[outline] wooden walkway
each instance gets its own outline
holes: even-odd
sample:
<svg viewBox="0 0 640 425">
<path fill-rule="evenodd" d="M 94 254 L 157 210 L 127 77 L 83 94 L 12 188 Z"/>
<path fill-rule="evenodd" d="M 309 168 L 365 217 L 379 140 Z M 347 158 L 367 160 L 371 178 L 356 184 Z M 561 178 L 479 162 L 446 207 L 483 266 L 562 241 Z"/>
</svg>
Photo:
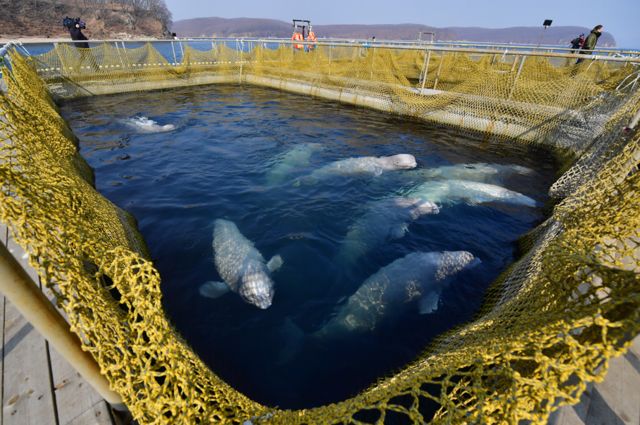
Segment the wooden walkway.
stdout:
<svg viewBox="0 0 640 425">
<path fill-rule="evenodd" d="M 590 385 L 581 398 L 581 402 L 574 406 L 563 407 L 553 414 L 549 422 L 550 425 L 640 425 L 640 335 L 633 340 L 632 348 L 624 355 L 611 360 L 609 370 L 605 380 L 601 383 Z"/>
<path fill-rule="evenodd" d="M 0 425 L 124 425 L 132 422 L 123 415 L 114 411 L 91 387 L 48 343 L 19 313 L 13 305 L 0 294 L 0 326 L 2 330 L 2 354 L 0 358 L 0 373 L 2 410 L 0 412 Z M 37 274 L 28 264 L 23 251 L 9 238 L 6 227 L 0 223 L 0 239 L 20 262 L 34 280 L 38 282 Z M 51 294 L 45 289 L 45 293 L 52 299 Z"/>
</svg>

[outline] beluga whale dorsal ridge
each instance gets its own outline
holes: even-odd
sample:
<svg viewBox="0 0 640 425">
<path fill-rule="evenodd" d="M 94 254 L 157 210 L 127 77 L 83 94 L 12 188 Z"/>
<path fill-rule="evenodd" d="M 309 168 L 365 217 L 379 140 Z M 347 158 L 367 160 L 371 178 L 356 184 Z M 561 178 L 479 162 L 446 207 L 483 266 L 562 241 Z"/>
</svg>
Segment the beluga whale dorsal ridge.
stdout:
<svg viewBox="0 0 640 425">
<path fill-rule="evenodd" d="M 279 255 L 274 256 L 267 264 L 262 255 L 247 238 L 242 235 L 237 227 L 233 222 L 222 219 L 217 219 L 214 224 L 213 239 L 214 262 L 217 270 L 224 282 L 207 282 L 199 288 L 200 295 L 211 298 L 217 298 L 230 290 L 238 294 L 246 302 L 262 309 L 266 309 L 271 306 L 274 294 L 274 283 L 271 277 L 271 273 L 276 271 L 284 262 Z"/>
<path fill-rule="evenodd" d="M 441 293 L 449 284 L 454 276 L 461 271 L 475 266 L 481 262 L 468 251 L 445 251 L 443 252 L 414 252 L 394 261 L 370 276 L 339 310 L 336 315 L 313 335 L 317 338 L 333 338 L 345 336 L 353 332 L 371 332 L 383 321 L 393 320 L 403 314 L 410 305 L 417 306 L 420 314 L 434 313 L 438 308 Z"/>
</svg>

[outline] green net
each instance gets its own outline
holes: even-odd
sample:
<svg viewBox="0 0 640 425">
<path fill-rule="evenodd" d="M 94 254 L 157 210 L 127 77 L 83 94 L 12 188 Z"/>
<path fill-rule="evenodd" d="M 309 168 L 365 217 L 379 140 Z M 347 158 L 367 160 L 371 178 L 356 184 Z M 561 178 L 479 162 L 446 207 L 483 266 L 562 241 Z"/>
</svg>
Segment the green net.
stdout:
<svg viewBox="0 0 640 425">
<path fill-rule="evenodd" d="M 275 423 L 519 423 L 545 423 L 549 414 L 560 406 L 577 402 L 587 383 L 603 379 L 610 358 L 623 353 L 640 328 L 640 134 L 621 130 L 640 109 L 640 91 L 619 88 L 635 71 L 633 64 L 586 61 L 578 65 L 568 58 L 463 52 L 318 45 L 309 53 L 286 46 L 272 49 L 260 41 L 238 49 L 220 42 L 202 51 L 186 44 L 179 46 L 179 62 L 148 44 L 126 49 L 107 44 L 87 51 L 60 44 L 45 55 L 29 58 L 11 54 L 11 72 L 4 72 L 8 90 L 1 95 L 0 146 L 0 221 L 7 223 L 16 239 L 30 254 L 30 262 L 53 292 L 86 350 L 92 354 L 112 386 L 140 423 L 174 424 L 266 422 Z M 259 405 L 225 383 L 203 364 L 166 320 L 161 305 L 160 276 L 149 259 L 132 217 L 102 197 L 93 187 L 91 170 L 78 153 L 76 140 L 49 96 L 68 97 L 214 82 L 259 84 L 376 108 L 436 123 L 444 123 L 511 143 L 532 142 L 572 153 L 572 160 L 551 191 L 563 199 L 542 225 L 523 238 L 524 255 L 494 282 L 476 319 L 437 338 L 414 362 L 350 399 L 317 408 L 291 411 Z"/>
</svg>

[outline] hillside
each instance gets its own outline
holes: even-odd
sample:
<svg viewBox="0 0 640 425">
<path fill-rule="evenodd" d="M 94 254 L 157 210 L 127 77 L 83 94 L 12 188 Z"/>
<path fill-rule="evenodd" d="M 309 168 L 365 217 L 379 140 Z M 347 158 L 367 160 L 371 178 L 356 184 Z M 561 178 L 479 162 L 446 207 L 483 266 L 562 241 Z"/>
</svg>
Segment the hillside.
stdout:
<svg viewBox="0 0 640 425">
<path fill-rule="evenodd" d="M 314 30 L 319 37 L 352 38 L 369 38 L 375 35 L 377 39 L 388 39 L 409 40 L 416 39 L 420 31 L 436 32 L 436 40 L 448 41 L 457 40 L 508 43 L 556 44 L 564 45 L 581 33 L 589 34 L 590 28 L 573 26 L 557 26 L 544 30 L 540 27 L 516 27 L 496 29 L 473 27 L 451 27 L 439 28 L 418 24 L 346 25 L 313 25 Z M 205 36 L 236 37 L 290 37 L 292 32 L 291 23 L 277 20 L 245 18 L 228 19 L 216 17 L 180 20 L 173 23 L 172 30 L 182 37 Z M 609 33 L 604 33 L 599 42 L 600 47 L 615 47 L 615 38 Z"/>
<path fill-rule="evenodd" d="M 170 24 L 171 16 L 163 0 L 19 0 L 0 0 L 0 38 L 39 37 L 43 38 L 68 37 L 68 32 L 62 25 L 62 20 L 65 16 L 80 17 L 86 22 L 87 29 L 82 31 L 91 39 L 144 37 L 161 37 L 167 33 L 167 29 Z"/>
</svg>

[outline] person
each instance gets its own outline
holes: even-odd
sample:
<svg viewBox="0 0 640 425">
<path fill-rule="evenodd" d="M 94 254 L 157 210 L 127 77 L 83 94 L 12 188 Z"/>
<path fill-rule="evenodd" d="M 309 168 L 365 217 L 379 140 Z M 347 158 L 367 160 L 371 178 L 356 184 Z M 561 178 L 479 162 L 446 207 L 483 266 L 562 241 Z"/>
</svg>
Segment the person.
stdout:
<svg viewBox="0 0 640 425">
<path fill-rule="evenodd" d="M 597 44 L 597 42 L 603 31 L 603 25 L 596 25 L 592 30 L 585 40 L 581 49 L 579 53 L 581 54 L 588 55 L 592 54 Z M 577 64 L 581 63 L 584 59 L 578 59 Z"/>
<path fill-rule="evenodd" d="M 311 51 L 315 49 L 317 40 L 317 38 L 315 34 L 311 29 L 307 37 L 307 41 L 311 43 L 311 44 L 305 46 L 305 50 L 307 51 Z"/>
<path fill-rule="evenodd" d="M 294 41 L 293 48 L 297 50 L 299 50 L 303 49 L 304 46 L 301 44 L 295 43 L 295 41 L 304 41 L 303 36 L 301 33 L 294 30 L 293 34 L 292 35 L 292 41 Z"/>
<path fill-rule="evenodd" d="M 571 53 L 573 53 L 577 50 L 581 49 L 584 43 L 585 39 L 585 34 L 581 33 L 578 37 L 572 40 L 571 41 L 571 49 L 572 47 Z"/>
<path fill-rule="evenodd" d="M 68 17 L 62 23 L 68 28 L 72 40 L 88 40 L 88 38 L 82 33 L 82 29 L 86 28 L 85 24 L 80 18 L 76 18 L 71 21 Z M 75 47 L 88 49 L 90 47 L 88 42 L 84 42 L 74 43 Z"/>
</svg>

